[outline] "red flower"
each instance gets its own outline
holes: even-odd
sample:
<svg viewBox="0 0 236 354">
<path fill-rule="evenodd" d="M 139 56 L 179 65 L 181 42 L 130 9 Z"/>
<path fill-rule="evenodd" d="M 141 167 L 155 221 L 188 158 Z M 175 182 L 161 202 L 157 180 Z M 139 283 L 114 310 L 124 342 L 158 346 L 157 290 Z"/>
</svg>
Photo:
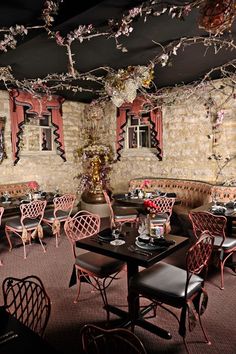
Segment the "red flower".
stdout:
<svg viewBox="0 0 236 354">
<path fill-rule="evenodd" d="M 35 181 L 31 181 L 27 183 L 27 186 L 32 190 L 38 190 L 39 186 L 37 182 Z"/>
</svg>

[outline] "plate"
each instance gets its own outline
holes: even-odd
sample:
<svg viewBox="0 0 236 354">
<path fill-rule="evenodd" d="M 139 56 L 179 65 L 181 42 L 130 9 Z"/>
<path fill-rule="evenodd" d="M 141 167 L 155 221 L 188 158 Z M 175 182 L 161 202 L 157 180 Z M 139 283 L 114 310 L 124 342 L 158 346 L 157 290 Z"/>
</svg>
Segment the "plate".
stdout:
<svg viewBox="0 0 236 354">
<path fill-rule="evenodd" d="M 214 206 L 211 207 L 211 212 L 214 214 L 225 214 L 226 208 L 226 207 L 218 205 Z"/>
<path fill-rule="evenodd" d="M 146 244 L 148 243 L 145 243 L 141 242 L 136 239 L 135 243 L 136 245 L 137 246 L 142 249 L 147 250 L 155 250 L 162 249 L 166 248 L 166 246 L 162 247 L 164 246 L 157 245 L 150 243 Z"/>
</svg>

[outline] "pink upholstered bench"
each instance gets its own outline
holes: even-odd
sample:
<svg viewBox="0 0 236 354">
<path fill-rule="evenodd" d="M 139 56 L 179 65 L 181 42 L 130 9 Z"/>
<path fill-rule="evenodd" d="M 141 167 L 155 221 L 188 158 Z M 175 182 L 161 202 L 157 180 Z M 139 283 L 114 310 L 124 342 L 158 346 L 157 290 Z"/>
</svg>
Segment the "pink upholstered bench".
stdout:
<svg viewBox="0 0 236 354">
<path fill-rule="evenodd" d="M 0 197 L 4 195 L 5 192 L 8 192 L 8 195 L 13 198 L 23 196 L 30 192 L 33 192 L 38 190 L 39 186 L 37 182 L 35 181 L 26 181 L 28 182 L 13 183 L 5 184 L 1 184 L 0 187 Z"/>
</svg>

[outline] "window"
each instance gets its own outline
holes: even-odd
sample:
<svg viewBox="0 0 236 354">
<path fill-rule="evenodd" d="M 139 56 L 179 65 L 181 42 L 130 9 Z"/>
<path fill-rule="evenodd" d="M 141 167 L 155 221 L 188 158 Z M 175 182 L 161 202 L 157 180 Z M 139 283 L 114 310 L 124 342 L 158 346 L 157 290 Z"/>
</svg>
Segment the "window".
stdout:
<svg viewBox="0 0 236 354">
<path fill-rule="evenodd" d="M 126 148 L 130 149 L 137 148 L 150 148 L 152 147 L 151 140 L 151 126 L 149 121 L 147 117 L 143 117 L 128 116 L 128 119 L 126 127 L 127 127 L 126 132 Z"/>
<path fill-rule="evenodd" d="M 140 155 L 146 155 L 153 154 L 160 160 L 162 160 L 163 153 L 162 130 L 162 112 L 160 107 L 152 109 L 144 97 L 138 97 L 131 103 L 124 103 L 117 111 L 117 125 L 116 129 L 117 133 L 116 140 L 116 146 L 117 160 L 120 160 L 122 154 Z M 123 149 L 125 150 L 123 154 Z"/>
<path fill-rule="evenodd" d="M 24 126 L 23 130 L 22 139 L 22 152 L 37 152 L 54 151 L 53 134 L 53 128 L 51 119 L 51 115 L 43 115 L 41 118 L 37 115 L 31 114 L 25 112 Z"/>
</svg>

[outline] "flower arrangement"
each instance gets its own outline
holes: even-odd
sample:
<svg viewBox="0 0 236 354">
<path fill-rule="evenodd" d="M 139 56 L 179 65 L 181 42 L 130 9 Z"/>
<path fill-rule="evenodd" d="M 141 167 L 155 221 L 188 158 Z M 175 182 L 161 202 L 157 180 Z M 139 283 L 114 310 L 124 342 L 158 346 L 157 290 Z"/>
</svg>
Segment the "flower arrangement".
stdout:
<svg viewBox="0 0 236 354">
<path fill-rule="evenodd" d="M 147 179 L 143 180 L 143 181 L 140 185 L 141 190 L 142 189 L 146 189 L 150 188 L 151 184 L 151 181 Z"/>
<path fill-rule="evenodd" d="M 39 186 L 37 182 L 35 181 L 31 181 L 27 183 L 28 188 L 33 191 L 37 191 L 39 188 Z"/>
<path fill-rule="evenodd" d="M 81 157 L 84 171 L 84 172 L 76 177 L 80 178 L 79 191 L 81 194 L 86 189 L 93 193 L 97 193 L 103 190 L 108 188 L 109 182 L 109 175 L 111 168 L 111 164 L 113 161 L 113 155 L 111 147 L 105 145 L 99 144 L 91 144 L 93 145 L 88 145 L 78 150 L 78 155 Z"/>
<path fill-rule="evenodd" d="M 160 212 L 160 208 L 159 207 L 154 201 L 150 200 L 145 200 L 144 202 L 144 206 L 148 212 L 149 213 L 153 215 L 155 215 L 159 210 Z"/>
</svg>

